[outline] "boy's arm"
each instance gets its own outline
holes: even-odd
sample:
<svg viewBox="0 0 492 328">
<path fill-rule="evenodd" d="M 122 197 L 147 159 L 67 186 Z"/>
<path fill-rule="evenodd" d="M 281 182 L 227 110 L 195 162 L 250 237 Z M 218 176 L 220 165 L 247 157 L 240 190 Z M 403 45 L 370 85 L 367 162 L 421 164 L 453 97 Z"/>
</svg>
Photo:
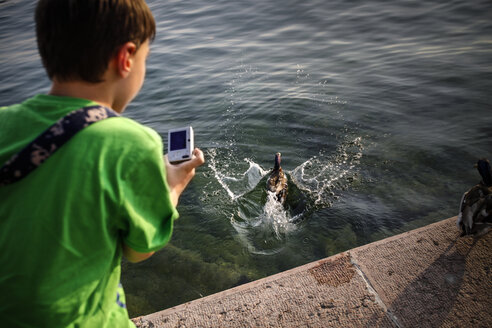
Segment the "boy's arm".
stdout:
<svg viewBox="0 0 492 328">
<path fill-rule="evenodd" d="M 193 158 L 189 161 L 174 165 L 169 163 L 167 156 L 164 156 L 164 162 L 166 166 L 167 180 L 170 191 L 171 201 L 176 208 L 180 196 L 195 174 L 195 168 L 201 165 L 205 162 L 203 152 L 197 148 L 193 151 Z M 123 243 L 123 254 L 130 262 L 135 263 L 145 260 L 152 256 L 155 252 L 142 253 L 135 250 Z"/>
<path fill-rule="evenodd" d="M 171 200 L 174 206 L 176 207 L 178 203 L 180 195 L 184 190 L 195 174 L 195 168 L 203 164 L 205 161 L 203 152 L 199 149 L 195 148 L 193 152 L 193 156 L 191 160 L 178 164 L 169 164 L 168 155 L 164 156 L 165 165 L 166 165 L 167 180 L 169 188 L 170 188 Z"/>
<path fill-rule="evenodd" d="M 125 244 L 123 242 L 123 253 L 126 259 L 132 263 L 137 263 L 147 259 L 152 256 L 155 252 L 142 253 L 134 250 Z"/>
</svg>

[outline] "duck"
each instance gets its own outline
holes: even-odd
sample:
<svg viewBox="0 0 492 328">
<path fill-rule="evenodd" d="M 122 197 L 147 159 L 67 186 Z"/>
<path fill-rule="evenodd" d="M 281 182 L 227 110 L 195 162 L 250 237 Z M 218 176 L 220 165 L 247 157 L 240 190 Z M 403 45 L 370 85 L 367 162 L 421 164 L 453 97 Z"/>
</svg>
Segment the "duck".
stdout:
<svg viewBox="0 0 492 328">
<path fill-rule="evenodd" d="M 477 237 L 485 234 L 492 226 L 492 170 L 489 160 L 483 158 L 478 160 L 477 164 L 475 166 L 482 178 L 480 182 L 465 192 L 462 198 L 458 215 L 457 224 L 461 232 L 461 236 L 469 235 L 473 235 Z"/>
<path fill-rule="evenodd" d="M 276 200 L 280 202 L 284 206 L 286 201 L 287 195 L 288 185 L 287 181 L 287 177 L 285 173 L 282 169 L 280 165 L 281 161 L 281 153 L 277 152 L 275 155 L 275 162 L 274 167 L 271 172 L 269 178 L 268 178 L 266 187 L 268 191 L 275 193 Z"/>
</svg>

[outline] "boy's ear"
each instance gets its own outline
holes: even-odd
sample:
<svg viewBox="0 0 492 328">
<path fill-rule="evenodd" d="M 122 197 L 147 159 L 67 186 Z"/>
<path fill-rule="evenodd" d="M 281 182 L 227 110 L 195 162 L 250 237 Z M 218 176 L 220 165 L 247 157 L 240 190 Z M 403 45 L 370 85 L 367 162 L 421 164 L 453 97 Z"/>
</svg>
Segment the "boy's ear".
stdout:
<svg viewBox="0 0 492 328">
<path fill-rule="evenodd" d="M 116 55 L 114 59 L 116 68 L 120 77 L 125 78 L 131 72 L 133 65 L 134 55 L 137 50 L 137 46 L 132 42 L 128 42 L 121 46 Z"/>
</svg>

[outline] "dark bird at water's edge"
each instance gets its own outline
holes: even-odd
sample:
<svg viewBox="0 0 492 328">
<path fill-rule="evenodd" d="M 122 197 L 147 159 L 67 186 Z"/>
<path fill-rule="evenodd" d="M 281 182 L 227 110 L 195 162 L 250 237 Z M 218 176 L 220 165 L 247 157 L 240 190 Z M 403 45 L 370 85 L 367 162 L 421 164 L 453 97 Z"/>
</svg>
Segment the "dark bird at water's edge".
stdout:
<svg viewBox="0 0 492 328">
<path fill-rule="evenodd" d="M 467 235 L 474 235 L 479 236 L 485 234 L 492 226 L 492 171 L 490 163 L 487 159 L 480 159 L 475 166 L 481 175 L 482 179 L 479 183 L 466 192 L 463 196 L 461 201 L 457 224 L 462 232 L 462 236 Z"/>
<path fill-rule="evenodd" d="M 276 152 L 275 159 L 275 165 L 271 172 L 266 185 L 268 191 L 275 193 L 277 199 L 281 204 L 285 204 L 286 199 L 287 195 L 287 178 L 280 165 L 281 159 L 281 154 Z"/>
</svg>

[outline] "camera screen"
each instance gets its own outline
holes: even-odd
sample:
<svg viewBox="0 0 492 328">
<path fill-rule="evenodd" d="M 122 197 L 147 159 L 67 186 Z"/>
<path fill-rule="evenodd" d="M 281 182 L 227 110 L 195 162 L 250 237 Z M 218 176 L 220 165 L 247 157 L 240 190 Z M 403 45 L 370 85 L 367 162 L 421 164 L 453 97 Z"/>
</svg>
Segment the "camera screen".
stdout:
<svg viewBox="0 0 492 328">
<path fill-rule="evenodd" d="M 171 151 L 183 149 L 186 149 L 186 130 L 182 130 L 184 131 L 171 132 L 170 135 L 170 149 Z"/>
</svg>

